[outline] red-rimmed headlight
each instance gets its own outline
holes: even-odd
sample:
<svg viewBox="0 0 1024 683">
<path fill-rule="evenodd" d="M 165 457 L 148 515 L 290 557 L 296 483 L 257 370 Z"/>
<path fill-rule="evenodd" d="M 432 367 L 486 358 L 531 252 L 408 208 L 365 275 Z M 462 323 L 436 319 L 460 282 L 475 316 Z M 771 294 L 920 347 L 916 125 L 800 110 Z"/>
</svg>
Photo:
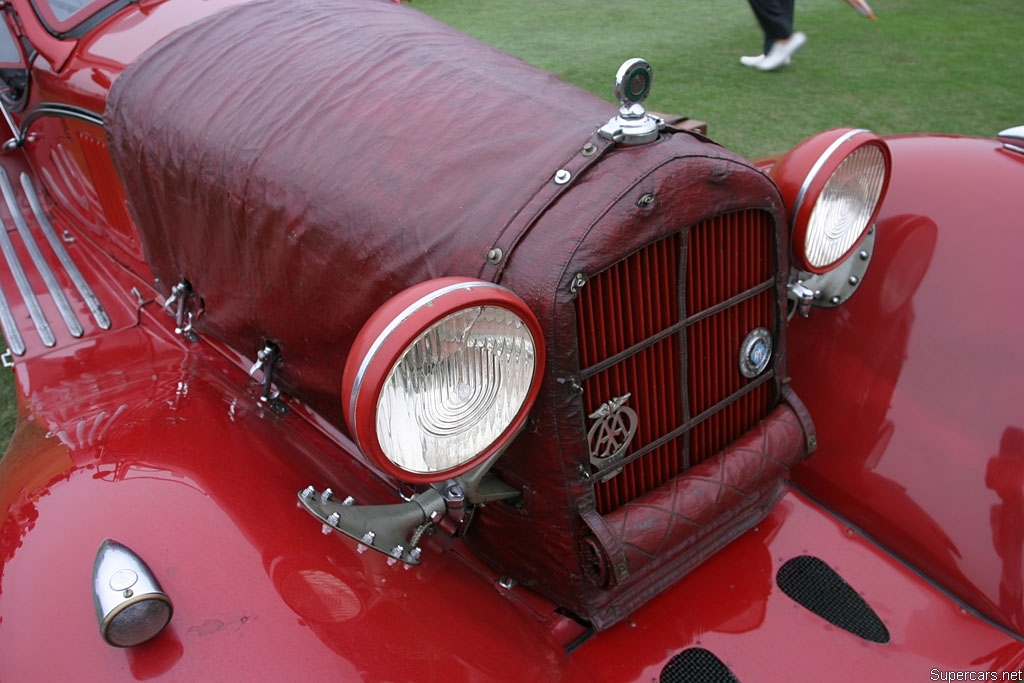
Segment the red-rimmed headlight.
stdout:
<svg viewBox="0 0 1024 683">
<path fill-rule="evenodd" d="M 817 274 L 824 273 L 841 261 L 855 249 L 875 219 L 889 182 L 891 159 L 888 147 L 882 139 L 870 131 L 858 129 L 838 129 L 819 134 L 803 142 L 787 154 L 772 170 L 772 175 L 781 190 L 791 221 L 794 265 L 802 270 Z"/>
<path fill-rule="evenodd" d="M 539 323 L 523 301 L 510 291 L 495 284 L 464 278 L 442 278 L 415 285 L 390 299 L 366 323 L 356 338 L 344 372 L 342 398 L 349 428 L 364 453 L 384 471 L 404 481 L 427 484 L 464 473 L 502 449 L 521 428 L 539 390 L 544 361 L 543 344 Z"/>
</svg>

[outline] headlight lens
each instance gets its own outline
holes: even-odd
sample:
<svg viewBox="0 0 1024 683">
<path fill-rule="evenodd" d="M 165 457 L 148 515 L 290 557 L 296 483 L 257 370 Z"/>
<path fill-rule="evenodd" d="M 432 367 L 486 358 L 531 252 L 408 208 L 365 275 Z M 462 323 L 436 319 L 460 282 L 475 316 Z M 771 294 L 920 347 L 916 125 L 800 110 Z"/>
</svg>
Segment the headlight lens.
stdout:
<svg viewBox="0 0 1024 683">
<path fill-rule="evenodd" d="M 826 268 L 839 260 L 852 249 L 870 223 L 882 191 L 886 177 L 886 166 L 884 157 L 880 148 L 872 145 L 858 148 L 843 160 L 827 182 L 812 210 L 806 232 L 805 253 L 808 263 L 817 268 Z"/>
<path fill-rule="evenodd" d="M 796 266 L 802 270 L 817 274 L 825 273 L 844 259 L 859 243 L 874 220 L 888 185 L 891 164 L 888 147 L 881 138 L 867 130 L 838 129 L 819 134 L 798 145 L 777 164 L 772 173 L 781 191 L 792 221 L 792 255 Z"/>
<path fill-rule="evenodd" d="M 460 310 L 437 322 L 407 347 L 389 374 L 379 397 L 376 418 L 377 438 L 386 457 L 405 471 L 424 474 L 451 470 L 472 459 L 488 448 L 509 426 L 518 414 L 531 388 L 537 361 L 533 337 L 523 320 L 511 311 L 493 305 Z"/>
<path fill-rule="evenodd" d="M 522 425 L 538 391 L 543 362 L 543 346 L 537 321 L 523 302 L 511 292 L 494 284 L 460 278 L 445 278 L 418 285 L 390 300 L 361 330 L 346 367 L 344 388 L 349 426 L 363 451 L 382 469 L 405 481 L 428 482 L 456 476 L 483 461 L 510 441 Z"/>
</svg>

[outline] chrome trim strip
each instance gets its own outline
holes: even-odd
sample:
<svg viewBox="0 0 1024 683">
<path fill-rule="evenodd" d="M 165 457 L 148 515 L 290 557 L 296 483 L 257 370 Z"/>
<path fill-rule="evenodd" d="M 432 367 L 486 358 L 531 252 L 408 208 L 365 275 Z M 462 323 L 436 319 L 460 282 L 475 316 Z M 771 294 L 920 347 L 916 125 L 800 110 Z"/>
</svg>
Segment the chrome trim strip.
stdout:
<svg viewBox="0 0 1024 683">
<path fill-rule="evenodd" d="M 484 281 L 473 281 L 453 284 L 434 291 L 422 297 L 408 306 L 388 324 L 373 343 L 362 361 L 356 375 L 350 399 L 349 415 L 354 416 L 356 407 L 356 399 L 359 393 L 368 367 L 385 342 L 401 324 L 411 317 L 413 313 L 443 296 L 460 289 L 483 288 L 505 290 L 498 285 Z"/>
<path fill-rule="evenodd" d="M 40 274 L 66 326 L 73 337 L 81 337 L 84 331 L 53 272 L 42 253 L 18 205 L 13 189 L 6 171 L 0 166 L 0 189 L 16 227 L 29 254 L 37 270 Z"/>
<path fill-rule="evenodd" d="M 27 173 L 21 173 L 20 180 L 24 191 L 28 199 L 31 209 L 47 240 L 81 296 L 91 312 L 99 327 L 104 330 L 110 329 L 111 321 L 92 289 L 79 270 L 61 240 L 57 235 L 42 207 L 30 177 Z"/>
<path fill-rule="evenodd" d="M 0 232 L 0 249 L 3 253 L 34 324 L 44 345 L 48 347 L 54 346 L 56 342 L 54 334 L 41 309 L 24 271 L 19 261 L 9 234 L 5 221 Z"/>
<path fill-rule="evenodd" d="M 854 129 L 837 138 L 825 151 L 817 160 L 806 177 L 797 195 L 792 213 L 791 220 L 798 214 L 802 206 L 805 196 L 816 176 L 827 161 L 838 148 L 840 146 L 856 135 L 863 133 L 871 133 L 866 129 Z"/>
<path fill-rule="evenodd" d="M 5 102 L 0 101 L 0 109 L 4 118 L 14 137 L 8 142 L 15 147 L 19 147 L 24 143 L 25 137 L 21 130 L 16 123 Z"/>
<path fill-rule="evenodd" d="M 70 118 L 104 127 L 103 117 L 88 110 L 74 106 L 55 103 L 42 103 L 29 109 L 22 118 L 21 125 L 23 136 L 34 122 L 45 116 L 54 116 Z"/>
<path fill-rule="evenodd" d="M 19 356 L 24 354 L 26 350 L 24 342 L 14 318 L 7 299 L 1 288 L 0 291 L 0 325 L 7 340 L 11 352 Z"/>
</svg>

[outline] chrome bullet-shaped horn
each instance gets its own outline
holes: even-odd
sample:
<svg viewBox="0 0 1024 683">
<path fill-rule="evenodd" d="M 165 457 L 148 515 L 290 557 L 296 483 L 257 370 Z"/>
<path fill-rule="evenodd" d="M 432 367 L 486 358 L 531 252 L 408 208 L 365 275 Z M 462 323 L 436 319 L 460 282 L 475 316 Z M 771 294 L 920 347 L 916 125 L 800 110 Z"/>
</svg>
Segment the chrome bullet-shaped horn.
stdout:
<svg viewBox="0 0 1024 683">
<path fill-rule="evenodd" d="M 110 644 L 119 647 L 130 647 L 144 642 L 156 636 L 170 621 L 173 611 L 171 600 L 163 591 L 146 564 L 132 551 L 120 543 L 107 539 L 101 544 L 96 557 L 93 573 L 94 601 L 102 637 Z"/>
</svg>

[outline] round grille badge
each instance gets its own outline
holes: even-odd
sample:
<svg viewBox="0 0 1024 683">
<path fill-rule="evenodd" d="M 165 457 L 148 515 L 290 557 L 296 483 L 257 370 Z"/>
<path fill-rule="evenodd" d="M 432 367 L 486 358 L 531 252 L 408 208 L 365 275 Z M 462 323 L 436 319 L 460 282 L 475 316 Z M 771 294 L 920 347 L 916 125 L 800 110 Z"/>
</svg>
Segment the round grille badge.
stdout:
<svg viewBox="0 0 1024 683">
<path fill-rule="evenodd" d="M 742 375 L 747 378 L 753 378 L 758 376 L 768 367 L 772 353 L 772 338 L 770 332 L 763 327 L 752 330 L 742 342 L 739 353 L 739 368 Z"/>
</svg>

